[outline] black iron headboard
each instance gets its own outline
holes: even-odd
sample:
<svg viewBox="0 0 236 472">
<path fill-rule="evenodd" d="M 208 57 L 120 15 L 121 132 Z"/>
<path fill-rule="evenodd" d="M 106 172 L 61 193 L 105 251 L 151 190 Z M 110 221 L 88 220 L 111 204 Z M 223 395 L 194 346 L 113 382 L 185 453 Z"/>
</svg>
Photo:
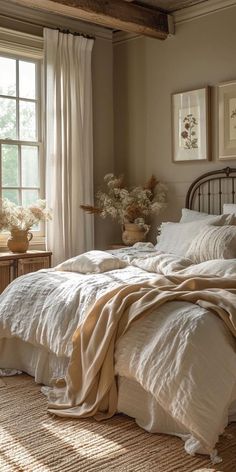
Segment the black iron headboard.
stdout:
<svg viewBox="0 0 236 472">
<path fill-rule="evenodd" d="M 236 168 L 227 167 L 222 169 L 206 173 L 197 178 L 190 186 L 187 192 L 185 206 L 189 209 L 195 209 L 199 211 L 202 211 L 213 214 L 222 214 L 223 203 L 236 203 L 235 199 L 236 183 Z"/>
</svg>

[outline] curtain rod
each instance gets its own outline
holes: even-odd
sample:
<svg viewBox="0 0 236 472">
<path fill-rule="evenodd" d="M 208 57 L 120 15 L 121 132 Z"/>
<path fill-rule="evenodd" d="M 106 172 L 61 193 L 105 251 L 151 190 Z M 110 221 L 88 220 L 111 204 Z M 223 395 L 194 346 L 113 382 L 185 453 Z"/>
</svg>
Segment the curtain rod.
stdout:
<svg viewBox="0 0 236 472">
<path fill-rule="evenodd" d="M 75 36 L 80 36 L 84 37 L 88 39 L 93 39 L 93 40 L 97 39 L 95 37 L 88 34 L 77 32 L 73 32 L 68 29 L 55 28 L 51 28 L 51 29 L 55 29 L 59 31 L 60 33 L 67 34 L 71 34 Z"/>
</svg>

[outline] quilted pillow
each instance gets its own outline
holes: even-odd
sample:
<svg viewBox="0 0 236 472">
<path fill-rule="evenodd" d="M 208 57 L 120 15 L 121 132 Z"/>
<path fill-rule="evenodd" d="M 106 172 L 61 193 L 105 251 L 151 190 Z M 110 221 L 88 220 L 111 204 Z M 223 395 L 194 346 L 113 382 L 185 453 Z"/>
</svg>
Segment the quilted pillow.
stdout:
<svg viewBox="0 0 236 472">
<path fill-rule="evenodd" d="M 236 226 L 227 225 L 223 226 L 218 226 L 208 225 L 203 227 L 196 237 L 193 240 L 185 256 L 197 263 L 209 260 L 218 259 L 232 259 L 236 257 Z"/>
</svg>

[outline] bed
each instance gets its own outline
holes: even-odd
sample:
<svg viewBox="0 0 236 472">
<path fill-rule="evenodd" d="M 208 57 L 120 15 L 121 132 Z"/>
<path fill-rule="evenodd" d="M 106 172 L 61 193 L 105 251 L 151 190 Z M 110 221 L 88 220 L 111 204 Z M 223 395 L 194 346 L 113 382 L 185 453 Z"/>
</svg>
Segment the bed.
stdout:
<svg viewBox="0 0 236 472">
<path fill-rule="evenodd" d="M 193 182 L 187 194 L 186 207 L 179 223 L 164 223 L 159 241 L 156 247 L 150 244 L 138 244 L 131 248 L 106 252 L 88 253 L 66 262 L 54 269 L 44 270 L 18 278 L 0 295 L 0 367 L 4 374 L 4 369 L 17 369 L 35 377 L 35 381 L 44 385 L 44 393 L 48 395 L 50 405 L 60 382 L 67 374 L 74 351 L 72 337 L 81 325 L 86 322 L 88 313 L 103 300 L 99 309 L 112 304 L 115 296 L 121 304 L 127 294 L 120 291 L 139 286 L 141 293 L 147 287 L 149 296 L 151 284 L 157 284 L 159 301 L 160 284 L 176 284 L 163 291 L 166 302 L 156 304 L 150 312 L 137 317 L 116 341 L 114 349 L 115 382 L 118 394 L 115 410 L 135 418 L 138 425 L 150 432 L 172 434 L 184 439 L 186 452 L 210 454 L 214 463 L 218 461 L 215 444 L 229 421 L 236 421 L 236 382 L 234 324 L 236 288 L 236 242 L 234 208 L 236 169 L 228 168 L 205 174 Z M 204 286 L 206 280 L 214 297 L 221 291 L 226 300 L 221 312 L 228 309 L 228 300 L 232 295 L 232 312 L 226 321 L 209 309 L 206 300 L 202 303 L 194 302 L 191 297 L 195 289 L 189 288 L 193 282 L 203 284 L 202 293 L 208 293 Z M 75 403 L 56 410 L 52 406 L 50 411 L 63 416 L 83 416 L 77 411 Z M 177 283 L 186 285 L 190 298 L 183 298 L 175 288 Z M 99 349 L 98 345 L 92 354 L 95 358 Z M 200 238 L 204 243 L 204 251 L 199 243 Z M 179 295 L 173 298 L 173 290 Z M 224 208 L 228 211 L 222 214 Z"/>
</svg>

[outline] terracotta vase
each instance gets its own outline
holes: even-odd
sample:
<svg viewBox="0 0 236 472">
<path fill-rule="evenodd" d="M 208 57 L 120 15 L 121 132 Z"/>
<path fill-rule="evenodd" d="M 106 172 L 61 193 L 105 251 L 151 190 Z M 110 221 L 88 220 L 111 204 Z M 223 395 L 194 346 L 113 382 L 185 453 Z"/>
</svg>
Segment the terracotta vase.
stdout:
<svg viewBox="0 0 236 472">
<path fill-rule="evenodd" d="M 135 223 L 125 223 L 123 226 L 122 241 L 123 241 L 125 245 L 132 245 L 138 242 L 142 242 L 146 240 L 146 236 L 149 230 L 149 226 L 145 225 L 139 225 Z"/>
<path fill-rule="evenodd" d="M 29 241 L 33 238 L 33 234 L 27 230 L 12 230 L 11 232 L 11 236 L 8 238 L 7 245 L 10 251 L 14 253 L 23 253 L 27 252 L 29 245 Z"/>
</svg>

